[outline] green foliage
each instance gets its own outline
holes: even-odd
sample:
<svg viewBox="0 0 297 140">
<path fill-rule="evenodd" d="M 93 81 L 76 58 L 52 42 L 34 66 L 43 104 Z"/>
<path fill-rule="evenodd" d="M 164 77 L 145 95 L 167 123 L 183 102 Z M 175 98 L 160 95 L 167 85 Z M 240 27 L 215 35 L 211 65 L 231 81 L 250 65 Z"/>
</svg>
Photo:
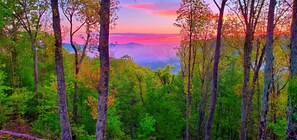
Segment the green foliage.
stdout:
<svg viewBox="0 0 297 140">
<path fill-rule="evenodd" d="M 4 72 L 0 71 L 0 113 L 1 111 L 0 116 L 0 127 L 9 119 L 8 114 L 11 114 L 12 110 L 7 106 L 9 105 L 5 103 L 9 101 L 8 100 L 6 93 L 5 95 L 5 90 L 6 90 L 10 89 L 2 84 L 4 84 L 5 76 Z"/>
<path fill-rule="evenodd" d="M 290 116 L 293 121 L 296 122 L 297 122 L 297 76 L 295 76 L 291 78 L 289 82 L 288 89 L 288 99 L 290 103 L 291 101 L 292 107 L 292 114 L 293 112 L 292 116 Z"/>
<path fill-rule="evenodd" d="M 13 114 L 16 115 L 25 115 L 26 112 L 30 110 L 31 109 L 27 107 L 29 101 L 33 99 L 34 93 L 30 91 L 29 91 L 25 88 L 16 88 L 18 89 L 14 89 L 14 91 L 12 95 L 7 98 L 9 98 L 8 101 L 10 102 L 6 103 L 13 109 Z"/>
<path fill-rule="evenodd" d="M 95 139 L 95 135 L 89 135 L 87 131 L 85 130 L 85 126 L 83 125 L 81 126 L 73 126 L 71 127 L 73 132 L 78 140 L 91 140 Z"/>
<path fill-rule="evenodd" d="M 108 116 L 107 122 L 107 126 L 106 130 L 107 134 L 106 135 L 108 139 L 120 140 L 123 139 L 128 139 L 128 137 L 126 137 L 124 132 L 123 132 L 121 128 L 122 124 L 120 121 L 120 119 L 118 115 L 116 114 L 116 110 L 115 106 L 113 106 L 109 108 L 107 114 L 108 112 L 107 116 Z"/>
<path fill-rule="evenodd" d="M 286 133 L 286 129 L 287 121 L 285 118 L 280 118 L 282 119 L 279 119 L 275 122 L 277 123 L 268 123 L 268 128 L 272 128 L 273 132 L 278 136 L 283 138 L 284 137 Z"/>
<path fill-rule="evenodd" d="M 232 57 L 226 57 L 226 58 L 222 60 L 222 64 L 227 63 L 227 68 L 222 71 L 220 75 L 218 90 L 218 100 L 217 107 L 215 113 L 215 117 L 213 130 L 212 131 L 216 134 L 218 139 L 226 139 L 230 138 L 230 133 L 237 134 L 237 130 L 239 129 L 239 125 L 240 121 L 238 118 L 240 118 L 240 113 L 241 101 L 238 92 L 240 92 L 239 88 L 242 80 L 241 79 L 242 75 L 239 72 L 239 68 L 236 64 L 236 58 Z"/>
<path fill-rule="evenodd" d="M 165 92 L 161 88 L 154 91 L 148 93 L 146 97 L 146 104 L 148 104 L 148 106 L 146 106 L 147 113 L 149 113 L 156 121 L 155 126 L 155 130 L 156 138 L 159 139 L 178 139 L 182 138 L 181 132 L 184 127 L 185 121 L 185 116 L 184 116 L 182 111 L 185 109 L 183 104 L 185 100 L 183 92 L 176 92 L 176 91 L 183 91 L 183 89 L 176 90 L 175 92 L 172 92 L 168 93 L 167 91 Z M 172 84 L 176 84 L 175 82 Z"/>
<path fill-rule="evenodd" d="M 40 92 L 42 92 L 42 103 L 38 108 L 38 114 L 39 114 L 37 118 L 33 123 L 32 121 L 33 130 L 34 132 L 43 136 L 46 138 L 59 138 L 60 132 L 60 126 L 58 110 L 58 103 L 57 101 L 58 99 L 56 91 L 56 79 L 54 75 L 52 75 L 50 79 L 46 82 L 48 84 L 42 88 L 41 88 Z"/>
<path fill-rule="evenodd" d="M 155 130 L 154 126 L 156 121 L 153 117 L 148 114 L 147 113 L 143 119 L 141 119 L 140 124 L 139 132 L 138 137 L 138 139 L 145 139 L 150 140 L 157 139 L 151 135 L 155 132 Z"/>
</svg>

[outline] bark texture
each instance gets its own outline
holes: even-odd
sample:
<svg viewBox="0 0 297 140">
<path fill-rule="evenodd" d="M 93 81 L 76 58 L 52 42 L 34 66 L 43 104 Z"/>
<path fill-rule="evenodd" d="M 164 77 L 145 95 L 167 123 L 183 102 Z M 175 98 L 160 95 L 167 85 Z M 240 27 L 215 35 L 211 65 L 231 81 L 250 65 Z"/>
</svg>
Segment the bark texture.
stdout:
<svg viewBox="0 0 297 140">
<path fill-rule="evenodd" d="M 245 140 L 246 138 L 246 134 L 247 116 L 247 106 L 248 96 L 247 94 L 249 93 L 248 88 L 248 84 L 250 80 L 250 64 L 251 60 L 252 42 L 252 35 L 251 31 L 247 31 L 246 34 L 244 46 L 244 63 L 243 67 L 244 71 L 244 80 L 242 92 L 242 106 L 241 123 L 241 131 L 240 138 L 241 140 Z M 247 30 L 249 30 L 248 28 Z"/>
<path fill-rule="evenodd" d="M 250 80 L 251 60 L 251 56 L 254 37 L 254 33 L 257 26 L 259 17 L 263 7 L 264 3 L 265 0 L 238 0 L 239 8 L 240 11 L 243 18 L 243 21 L 245 25 L 245 33 L 244 54 L 244 59 L 243 70 L 244 78 L 242 92 L 242 111 L 241 118 L 240 139 L 242 140 L 246 140 L 247 138 L 247 130 L 248 110 L 249 110 L 248 106 L 249 98 L 251 98 L 251 93 Z"/>
<path fill-rule="evenodd" d="M 270 95 L 273 79 L 273 62 L 274 58 L 273 53 L 273 46 L 274 38 L 273 40 L 274 21 L 274 13 L 276 4 L 276 0 L 270 0 L 268 15 L 267 31 L 266 40 L 266 49 L 265 47 L 266 55 L 266 62 L 264 74 L 264 88 L 262 98 L 261 116 L 260 125 L 260 133 L 259 131 L 260 138 L 261 140 L 265 140 L 266 139 L 267 123 L 267 115 L 269 108 L 269 93 Z"/>
<path fill-rule="evenodd" d="M 192 36 L 193 34 L 192 29 L 193 15 L 193 11 L 192 9 L 193 5 L 191 2 L 190 9 L 190 27 L 189 46 L 188 55 L 188 59 L 187 70 L 188 74 L 187 79 L 187 97 L 186 114 L 186 140 L 189 140 L 190 138 L 190 130 L 189 126 L 190 120 L 191 101 L 191 83 L 192 79 L 191 72 L 191 63 L 192 47 Z"/>
<path fill-rule="evenodd" d="M 58 97 L 59 110 L 60 120 L 60 124 L 62 131 L 62 139 L 65 140 L 72 140 L 71 130 L 69 120 L 67 104 L 67 100 L 65 83 L 64 68 L 63 64 L 62 47 L 62 40 L 61 31 L 60 18 L 58 4 L 58 0 L 51 0 L 51 4 L 53 17 L 53 25 L 55 40 L 55 56 L 56 68 L 58 91 Z"/>
<path fill-rule="evenodd" d="M 96 128 L 96 140 L 103 140 L 105 135 L 106 124 L 107 106 L 108 92 L 109 72 L 109 36 L 110 16 L 110 0 L 101 0 L 100 7 L 100 40 L 99 44 L 100 62 L 100 75 L 98 91 L 99 95 L 98 104 L 98 114 Z"/>
<path fill-rule="evenodd" d="M 297 138 L 297 116 L 296 118 L 297 110 L 297 92 L 296 88 L 297 78 L 297 0 L 294 0 L 293 3 L 293 16 L 291 28 L 291 40 L 290 47 L 291 51 L 290 56 L 290 74 L 291 80 L 289 84 L 289 93 L 288 97 L 287 114 L 287 119 L 288 121 L 286 133 L 286 139 L 289 140 L 296 140 Z"/>
<path fill-rule="evenodd" d="M 215 0 L 214 1 L 219 9 L 220 11 L 217 33 L 216 46 L 214 57 L 214 63 L 212 76 L 213 80 L 212 79 L 213 84 L 212 95 L 212 101 L 210 107 L 210 112 L 206 125 L 205 140 L 209 140 L 211 135 L 211 131 L 212 123 L 214 118 L 214 114 L 217 100 L 217 96 L 218 80 L 218 70 L 220 58 L 221 40 L 222 29 L 223 23 L 224 10 L 227 0 L 222 0 L 221 7 L 219 7 Z"/>
</svg>

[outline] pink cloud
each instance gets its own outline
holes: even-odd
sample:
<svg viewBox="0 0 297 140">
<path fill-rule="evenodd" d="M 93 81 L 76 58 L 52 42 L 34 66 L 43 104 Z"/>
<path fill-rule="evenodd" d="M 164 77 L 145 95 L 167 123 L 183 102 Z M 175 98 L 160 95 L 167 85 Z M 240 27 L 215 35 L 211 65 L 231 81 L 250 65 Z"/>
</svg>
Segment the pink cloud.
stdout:
<svg viewBox="0 0 297 140">
<path fill-rule="evenodd" d="M 152 13 L 156 15 L 167 16 L 177 17 L 177 13 L 176 10 L 162 10 L 158 11 L 152 11 Z"/>
<path fill-rule="evenodd" d="M 141 3 L 137 4 L 127 4 L 121 5 L 124 7 L 137 9 L 141 9 L 148 10 L 153 8 L 154 4 L 152 3 Z"/>
<path fill-rule="evenodd" d="M 128 8 L 137 9 L 138 9 L 146 11 L 151 14 L 155 15 L 164 16 L 176 17 L 177 15 L 176 11 L 177 11 L 176 7 L 174 7 L 166 5 L 159 5 L 155 3 L 149 2 L 151 3 L 141 3 L 129 4 L 125 4 L 121 6 Z"/>
</svg>

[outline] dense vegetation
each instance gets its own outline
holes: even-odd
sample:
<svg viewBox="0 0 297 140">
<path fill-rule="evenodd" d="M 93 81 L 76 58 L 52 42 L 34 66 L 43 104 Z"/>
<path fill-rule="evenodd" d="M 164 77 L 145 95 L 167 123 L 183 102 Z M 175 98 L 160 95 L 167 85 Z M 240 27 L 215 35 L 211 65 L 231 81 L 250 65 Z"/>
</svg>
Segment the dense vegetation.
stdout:
<svg viewBox="0 0 297 140">
<path fill-rule="evenodd" d="M 296 35 L 297 19 L 297 1 L 291 2 L 283 0 L 278 0 L 276 5 L 271 4 L 274 0 L 267 1 L 261 0 L 251 0 L 247 5 L 245 0 L 233 1 L 222 0 L 217 5 L 220 11 L 221 18 L 212 12 L 207 4 L 201 0 L 183 0 L 178 11 L 179 16 L 174 24 L 181 29 L 182 42 L 178 48 L 177 55 L 180 59 L 181 70 L 177 73 L 173 73 L 175 66 L 170 65 L 154 70 L 137 65 L 130 56 L 125 55 L 118 59 L 107 56 L 103 47 L 99 47 L 98 34 L 94 34 L 102 24 L 100 38 L 104 35 L 107 24 L 112 26 L 116 21 L 117 1 L 111 1 L 111 7 L 105 7 L 101 9 L 112 12 L 102 19 L 98 14 L 100 3 L 86 0 L 61 1 L 60 9 L 69 22 L 70 30 L 64 31 L 72 37 L 79 29 L 72 28 L 73 20 L 81 23 L 81 27 L 85 27 L 86 33 L 82 35 L 86 44 L 76 44 L 70 41 L 73 51 L 62 50 L 64 74 L 65 79 L 66 95 L 70 126 L 73 139 L 96 139 L 96 119 L 101 117 L 97 107 L 107 105 L 107 114 L 105 134 L 105 139 L 162 139 L 166 140 L 185 139 L 205 139 L 210 133 L 210 139 L 255 139 L 259 138 L 268 139 L 297 139 L 296 99 L 297 47 Z M 60 86 L 57 79 L 57 29 L 48 24 L 51 19 L 51 9 L 47 0 L 0 0 L 0 130 L 5 130 L 17 133 L 27 134 L 45 139 L 60 139 L 62 134 L 60 116 L 61 96 L 57 94 Z M 109 79 L 106 94 L 102 93 L 101 87 L 106 83 L 98 79 L 105 76 Z M 228 16 L 223 17 L 225 1 L 230 11 Z M 100 54 L 93 57 L 87 56 L 88 52 L 97 52 L 99 48 Z M 108 94 L 106 104 L 97 100 Z M 0 140 L 14 136 L 0 133 Z M 214 112 L 212 122 L 208 119 L 212 111 Z M 103 75 L 102 70 L 109 71 L 109 75 Z M 275 18 L 268 18 L 268 13 L 273 14 Z M 103 6 L 108 0 L 102 0 Z M 217 91 L 213 91 L 213 87 L 217 87 Z M 223 32 L 217 34 L 217 29 Z M 291 29 L 292 10 L 293 20 Z M 213 79 L 219 80 L 214 84 Z M 103 70 L 101 65 L 106 64 Z M 215 38 L 216 35 L 223 38 Z M 221 22 L 221 26 L 216 25 Z"/>
</svg>

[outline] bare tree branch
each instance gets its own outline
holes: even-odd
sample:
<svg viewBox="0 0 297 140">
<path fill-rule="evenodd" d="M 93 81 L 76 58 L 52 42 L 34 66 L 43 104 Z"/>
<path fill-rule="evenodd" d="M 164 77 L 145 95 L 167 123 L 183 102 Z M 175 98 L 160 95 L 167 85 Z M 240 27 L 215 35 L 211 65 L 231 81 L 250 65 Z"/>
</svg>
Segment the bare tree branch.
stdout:
<svg viewBox="0 0 297 140">
<path fill-rule="evenodd" d="M 0 134 L 4 135 L 5 134 L 11 135 L 11 136 L 24 138 L 36 140 L 44 140 L 27 134 L 16 133 L 14 132 L 2 130 L 0 130 Z"/>
</svg>

